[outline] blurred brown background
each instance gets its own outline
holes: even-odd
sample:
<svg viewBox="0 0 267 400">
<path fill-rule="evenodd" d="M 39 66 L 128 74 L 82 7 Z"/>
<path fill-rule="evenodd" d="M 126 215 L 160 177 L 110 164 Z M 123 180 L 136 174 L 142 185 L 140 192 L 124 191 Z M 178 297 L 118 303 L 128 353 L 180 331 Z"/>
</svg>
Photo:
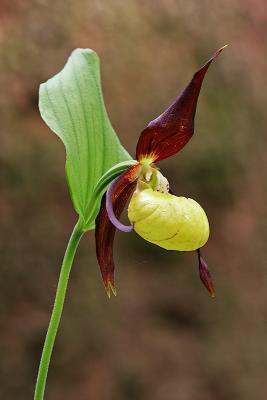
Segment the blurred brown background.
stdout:
<svg viewBox="0 0 267 400">
<path fill-rule="evenodd" d="M 76 217 L 72 209 L 65 180 L 63 146 L 42 121 L 38 112 L 38 86 L 61 69 L 70 53 L 75 47 L 92 47 L 101 57 L 104 96 L 112 123 L 124 145 L 133 155 L 139 132 L 172 101 L 196 71 L 215 50 L 226 43 L 231 44 L 209 70 L 199 101 L 195 136 L 180 154 L 160 165 L 178 194 L 194 198 L 202 204 L 210 219 L 211 237 L 204 251 L 217 287 L 217 300 L 212 302 L 199 281 L 195 254 L 166 252 L 141 240 L 135 235 L 117 234 L 115 251 L 118 297 L 107 301 L 94 253 L 93 233 L 87 234 L 82 241 L 74 264 L 64 312 L 48 378 L 46 398 L 50 400 L 145 400 L 236 400 L 267 399 L 267 272 L 266 143 L 267 8 L 265 0 L 222 1 L 172 0 L 136 1 L 48 0 L 0 0 L 0 86 L 1 139 L 0 144 L 0 300 L 1 324 L 0 399 L 32 399 L 41 350 L 52 307 L 61 260 Z"/>
</svg>

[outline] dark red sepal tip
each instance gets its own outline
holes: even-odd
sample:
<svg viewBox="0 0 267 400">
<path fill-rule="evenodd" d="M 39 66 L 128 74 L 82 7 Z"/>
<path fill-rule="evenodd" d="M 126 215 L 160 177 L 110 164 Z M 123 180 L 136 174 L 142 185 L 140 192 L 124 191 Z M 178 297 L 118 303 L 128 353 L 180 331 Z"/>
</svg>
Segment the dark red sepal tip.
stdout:
<svg viewBox="0 0 267 400">
<path fill-rule="evenodd" d="M 197 251 L 198 256 L 199 268 L 199 273 L 201 281 L 208 291 L 211 297 L 211 298 L 215 298 L 216 294 L 215 293 L 215 289 L 213 284 L 211 275 L 209 271 L 208 266 L 204 259 L 202 258 L 201 253 L 199 248 Z"/>
</svg>

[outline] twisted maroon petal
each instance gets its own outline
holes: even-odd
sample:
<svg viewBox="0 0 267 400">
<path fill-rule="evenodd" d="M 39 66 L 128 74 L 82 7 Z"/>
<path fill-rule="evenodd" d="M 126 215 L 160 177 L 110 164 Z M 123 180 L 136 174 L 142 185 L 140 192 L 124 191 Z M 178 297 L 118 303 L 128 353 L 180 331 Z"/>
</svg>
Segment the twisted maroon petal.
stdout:
<svg viewBox="0 0 267 400">
<path fill-rule="evenodd" d="M 102 276 L 108 297 L 110 297 L 110 292 L 111 290 L 115 296 L 116 292 L 114 278 L 113 244 L 116 228 L 110 220 L 106 208 L 106 193 L 102 199 L 100 211 L 97 217 L 96 222 L 95 236 L 96 242 L 96 253 Z M 141 164 L 137 164 L 129 168 L 116 179 L 116 183 L 112 191 L 112 198 L 111 198 L 114 215 L 117 219 L 120 216 L 125 206 L 127 201 L 133 192 L 135 187 L 137 178 L 141 168 Z"/>
<path fill-rule="evenodd" d="M 151 158 L 155 162 L 162 160 L 175 154 L 181 150 L 191 138 L 194 132 L 194 120 L 198 98 L 204 77 L 210 65 L 226 46 L 224 46 L 217 51 L 201 69 L 196 72 L 186 88 L 177 98 L 171 106 L 158 117 L 149 123 L 147 127 L 142 132 L 139 139 L 136 150 L 136 159 L 140 160 L 143 158 Z"/>
<path fill-rule="evenodd" d="M 197 250 L 199 265 L 199 270 L 200 278 L 202 282 L 206 288 L 209 292 L 211 297 L 214 298 L 215 298 L 215 291 L 211 275 L 209 271 L 207 263 L 204 260 L 201 255 L 200 249 Z"/>
</svg>

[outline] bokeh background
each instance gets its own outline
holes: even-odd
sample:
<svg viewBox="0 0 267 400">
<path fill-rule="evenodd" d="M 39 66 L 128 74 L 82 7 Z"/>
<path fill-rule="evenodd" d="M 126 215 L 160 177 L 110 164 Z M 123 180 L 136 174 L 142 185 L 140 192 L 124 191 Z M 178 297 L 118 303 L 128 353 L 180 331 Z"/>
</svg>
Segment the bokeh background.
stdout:
<svg viewBox="0 0 267 400">
<path fill-rule="evenodd" d="M 116 238 L 115 253 L 118 296 L 107 301 L 94 253 L 94 237 L 92 232 L 83 237 L 73 268 L 62 321 L 53 354 L 46 395 L 48 400 L 151 400 L 236 400 L 267 399 L 267 295 L 266 248 L 267 234 L 266 133 L 267 9 L 265 0 L 201 0 L 114 0 L 110 1 L 76 0 L 1 0 L 0 7 L 0 125 L 0 323 L 0 399 L 32 399 L 41 350 L 52 307 L 61 261 L 68 238 L 76 219 L 66 186 L 64 167 L 65 156 L 63 146 L 44 124 L 38 113 L 38 86 L 62 68 L 71 51 L 77 47 L 91 47 L 100 54 L 102 65 L 102 80 L 106 105 L 113 125 L 124 145 L 133 156 L 139 132 L 173 100 L 195 72 L 217 48 L 227 43 L 231 44 L 211 67 L 204 83 L 197 112 L 195 136 L 180 154 L 162 163 L 161 168 L 179 194 L 194 198 L 202 204 L 210 219 L 211 237 L 204 250 L 217 288 L 217 299 L 212 301 L 199 281 L 196 254 L 167 252 L 143 241 L 134 234 L 130 236 L 119 233 Z"/>
</svg>

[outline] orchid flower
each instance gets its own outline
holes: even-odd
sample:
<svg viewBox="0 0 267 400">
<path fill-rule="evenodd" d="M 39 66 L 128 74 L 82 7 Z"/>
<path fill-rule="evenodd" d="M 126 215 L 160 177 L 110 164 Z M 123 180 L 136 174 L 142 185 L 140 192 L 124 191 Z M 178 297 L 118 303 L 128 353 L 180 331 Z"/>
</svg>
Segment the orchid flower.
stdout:
<svg viewBox="0 0 267 400">
<path fill-rule="evenodd" d="M 136 147 L 136 160 L 133 160 L 121 144 L 111 125 L 106 111 L 101 89 L 99 57 L 92 49 L 75 49 L 63 69 L 58 73 L 40 86 L 39 108 L 42 118 L 51 129 L 63 142 L 66 152 L 66 174 L 71 197 L 78 219 L 69 240 L 63 260 L 57 287 L 54 305 L 43 348 L 35 390 L 35 400 L 43 400 L 51 356 L 63 309 L 68 282 L 75 254 L 80 240 L 87 231 L 95 228 L 96 252 L 107 294 L 110 298 L 111 290 L 116 295 L 114 276 L 113 244 L 116 228 L 128 233 L 133 230 L 146 240 L 168 250 L 187 251 L 197 251 L 200 278 L 212 297 L 216 295 L 207 264 L 200 254 L 200 248 L 207 242 L 209 234 L 209 225 L 205 212 L 198 203 L 191 199 L 175 196 L 169 187 L 168 181 L 159 170 L 157 163 L 177 153 L 187 144 L 194 132 L 194 120 L 198 98 L 202 83 L 209 66 L 225 47 L 216 52 L 204 66 L 196 72 L 186 88 L 168 109 L 155 119 L 142 131 Z M 129 199 L 128 216 L 131 225 L 125 226 L 119 220 L 120 216 Z"/>
<path fill-rule="evenodd" d="M 201 255 L 200 248 L 207 242 L 209 234 L 209 227 L 208 220 L 204 211 L 198 203 L 193 200 L 175 196 L 169 188 L 168 180 L 162 175 L 157 166 L 158 162 L 176 154 L 188 143 L 194 132 L 194 120 L 198 98 L 204 77 L 210 65 L 226 46 L 217 51 L 202 68 L 197 71 L 187 86 L 171 105 L 159 116 L 150 122 L 146 128 L 141 132 L 136 148 L 136 162 L 114 180 L 110 185 L 102 199 L 100 211 L 96 220 L 95 236 L 97 257 L 107 294 L 110 298 L 111 291 L 116 295 L 114 276 L 113 243 L 116 229 L 130 233 L 133 229 L 144 239 L 168 250 L 189 251 L 197 251 L 200 278 L 212 297 L 215 297 L 214 285 L 207 265 Z M 128 215 L 131 225 L 123 225 L 119 220 L 120 216 L 129 198 L 130 200 Z"/>
</svg>

